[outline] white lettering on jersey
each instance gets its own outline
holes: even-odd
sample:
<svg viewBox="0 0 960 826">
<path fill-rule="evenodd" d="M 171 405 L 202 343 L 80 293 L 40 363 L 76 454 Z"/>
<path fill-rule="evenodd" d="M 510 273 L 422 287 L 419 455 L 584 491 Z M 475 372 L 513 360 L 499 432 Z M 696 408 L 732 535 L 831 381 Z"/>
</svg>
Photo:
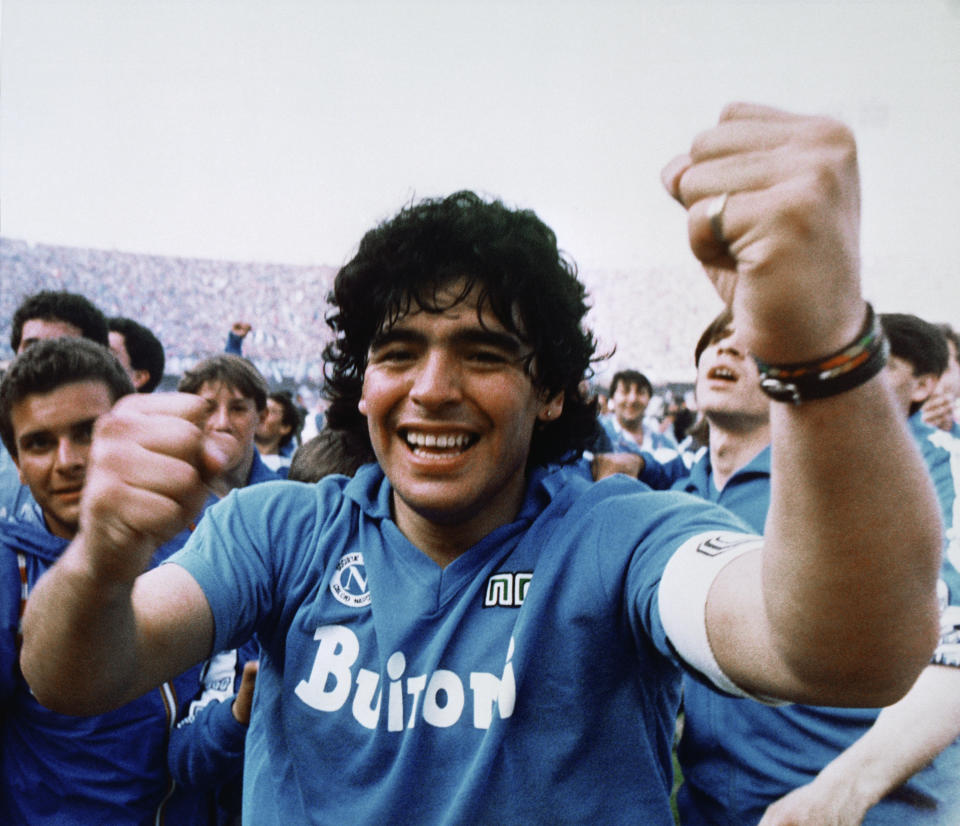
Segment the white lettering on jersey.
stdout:
<svg viewBox="0 0 960 826">
<path fill-rule="evenodd" d="M 402 652 L 394 652 L 387 660 L 386 720 L 382 720 L 380 675 L 366 668 L 352 669 L 360 656 L 360 645 L 356 634 L 346 626 L 328 625 L 315 629 L 314 638 L 319 644 L 309 678 L 299 682 L 294 691 L 298 698 L 313 709 L 334 713 L 345 707 L 352 697 L 349 708 L 354 719 L 367 729 L 374 729 L 385 724 L 388 731 L 397 732 L 414 727 L 419 720 L 434 727 L 449 727 L 460 721 L 468 708 L 474 728 L 487 729 L 492 724 L 495 706 L 501 719 L 511 717 L 515 706 L 516 691 L 513 665 L 514 641 L 510 640 L 505 668 L 501 677 L 485 672 L 471 672 L 465 679 L 453 671 L 439 668 L 432 673 L 405 677 L 406 657 Z M 465 683 L 472 695 L 472 703 L 468 704 Z"/>
</svg>

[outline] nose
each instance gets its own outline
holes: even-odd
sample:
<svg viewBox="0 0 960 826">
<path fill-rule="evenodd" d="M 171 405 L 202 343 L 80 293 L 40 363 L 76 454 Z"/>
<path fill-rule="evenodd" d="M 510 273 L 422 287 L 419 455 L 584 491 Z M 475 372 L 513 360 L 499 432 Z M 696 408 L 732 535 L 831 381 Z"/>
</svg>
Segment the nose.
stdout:
<svg viewBox="0 0 960 826">
<path fill-rule="evenodd" d="M 227 409 L 225 405 L 216 405 L 210 410 L 206 425 L 206 429 L 212 431 L 226 431 L 230 430 L 230 423 Z"/>
<path fill-rule="evenodd" d="M 746 350 L 735 336 L 729 336 L 717 342 L 717 349 L 718 353 L 725 353 L 740 358 L 744 357 Z"/>
<path fill-rule="evenodd" d="M 456 359 L 440 349 L 432 349 L 425 354 L 415 372 L 410 390 L 410 398 L 419 405 L 426 407 L 435 407 L 459 400 L 461 393 L 460 372 Z"/>
<path fill-rule="evenodd" d="M 68 437 L 59 439 L 56 458 L 58 470 L 66 474 L 84 468 L 88 452 L 88 445 L 80 444 L 73 439 Z"/>
</svg>

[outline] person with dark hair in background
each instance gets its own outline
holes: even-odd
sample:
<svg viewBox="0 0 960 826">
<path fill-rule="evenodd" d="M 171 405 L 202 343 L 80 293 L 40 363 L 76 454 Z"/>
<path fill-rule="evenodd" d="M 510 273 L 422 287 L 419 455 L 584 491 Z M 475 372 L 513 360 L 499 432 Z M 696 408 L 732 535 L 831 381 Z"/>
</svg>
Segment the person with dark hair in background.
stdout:
<svg viewBox="0 0 960 826">
<path fill-rule="evenodd" d="M 37 341 L 13 361 L 0 386 L 0 434 L 34 500 L 31 510 L 14 520 L 0 521 L 0 704 L 3 720 L 0 730 L 0 823 L 37 826 L 81 823 L 140 824 L 162 821 L 172 786 L 167 767 L 167 737 L 178 710 L 197 690 L 199 669 L 191 669 L 113 711 L 90 717 L 65 716 L 42 707 L 31 693 L 18 666 L 20 618 L 28 593 L 60 556 L 79 529 L 81 492 L 85 485 L 94 424 L 121 397 L 134 391 L 130 379 L 107 348 L 82 339 Z M 150 565 L 157 564 L 172 549 L 168 546 L 155 553 Z"/>
<path fill-rule="evenodd" d="M 162 344 L 152 331 L 132 319 L 121 317 L 112 317 L 108 319 L 109 335 L 109 346 L 131 378 L 137 393 L 152 393 L 163 379 L 165 362 L 165 356 Z"/>
<path fill-rule="evenodd" d="M 288 391 L 277 391 L 268 394 L 265 412 L 255 433 L 255 443 L 261 458 L 267 466 L 285 476 L 296 448 L 303 415 Z"/>
<path fill-rule="evenodd" d="M 670 824 L 671 746 L 682 669 L 737 695 L 821 703 L 890 703 L 907 693 L 938 637 L 936 591 L 941 526 L 931 485 L 881 375 L 885 352 L 859 285 L 859 186 L 853 135 L 838 123 L 737 103 L 663 172 L 665 187 L 687 209 L 690 245 L 749 332 L 744 345 L 765 360 L 766 389 L 781 399 L 771 419 L 775 474 L 781 474 L 763 539 L 724 509 L 680 493 L 657 492 L 621 475 L 593 483 L 568 466 L 595 434 L 595 409 L 579 389 L 594 356 L 594 337 L 584 329 L 585 291 L 553 233 L 535 214 L 464 192 L 412 205 L 367 235 L 335 279 L 326 356 L 329 424 L 367 441 L 378 461 L 312 485 L 284 482 L 238 491 L 208 512 L 175 562 L 140 573 L 154 542 L 191 520 L 230 448 L 226 438 L 196 426 L 204 406 L 187 396 L 130 398 L 103 420 L 79 537 L 33 592 L 24 617 L 23 668 L 40 700 L 64 712 L 91 713 L 124 701 L 185 666 L 257 634 L 263 650 L 246 746 L 243 819 L 254 824 L 319 822 L 522 823 L 557 821 Z M 819 369 L 839 353 L 850 360 L 840 381 Z"/>
<path fill-rule="evenodd" d="M 951 433 L 955 438 L 960 438 L 960 424 L 957 405 L 960 398 L 960 334 L 948 324 L 940 324 L 939 327 L 946 338 L 949 356 L 946 370 L 942 374 L 935 390 L 923 405 L 923 420 L 928 424 Z"/>
<path fill-rule="evenodd" d="M 953 537 L 941 567 L 941 640 L 929 664 L 903 700 L 889 708 L 834 708 L 796 704 L 773 706 L 741 701 L 684 675 L 684 721 L 678 754 L 684 781 L 677 798 L 683 826 L 724 823 L 788 826 L 831 824 L 932 824 L 950 826 L 960 822 L 960 604 L 960 548 Z M 709 451 L 674 488 L 722 504 L 758 531 L 764 528 L 771 500 L 770 400 L 759 390 L 757 368 L 730 313 L 724 312 L 707 328 L 696 347 L 698 405 L 710 426 Z M 878 317 L 891 347 L 886 374 L 935 484 L 947 537 L 951 537 L 957 489 L 960 484 L 960 456 L 954 457 L 944 442 L 952 438 L 923 424 L 916 412 L 946 364 L 945 343 L 937 327 L 909 314 L 883 314 Z"/>
<path fill-rule="evenodd" d="M 109 343 L 106 319 L 99 309 L 83 295 L 62 291 L 43 291 L 24 298 L 13 314 L 10 344 L 14 353 L 18 354 L 39 341 L 52 338 L 68 337 L 85 338 L 107 347 Z M 21 484 L 14 463 L 4 447 L 0 445 L 0 518 L 14 518 L 30 510 L 34 504 L 28 486 Z"/>
<path fill-rule="evenodd" d="M 43 291 L 30 296 L 23 300 L 13 315 L 10 344 L 13 351 L 18 354 L 39 340 L 62 337 L 83 337 L 107 347 L 109 343 L 107 321 L 102 312 L 84 296 L 64 291 Z"/>
<path fill-rule="evenodd" d="M 600 419 L 612 445 L 612 452 L 639 454 L 645 452 L 654 456 L 657 461 L 666 462 L 678 455 L 677 444 L 671 436 L 662 432 L 651 422 L 646 421 L 645 415 L 653 394 L 653 387 L 647 376 L 637 370 L 623 370 L 614 374 L 610 386 L 610 402 L 614 411 Z"/>
</svg>

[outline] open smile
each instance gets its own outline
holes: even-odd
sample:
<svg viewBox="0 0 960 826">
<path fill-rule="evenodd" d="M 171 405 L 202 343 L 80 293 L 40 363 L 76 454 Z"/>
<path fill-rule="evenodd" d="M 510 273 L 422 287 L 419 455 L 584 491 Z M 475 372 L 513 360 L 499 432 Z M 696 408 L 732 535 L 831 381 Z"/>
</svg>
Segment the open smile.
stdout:
<svg viewBox="0 0 960 826">
<path fill-rule="evenodd" d="M 722 365 L 718 365 L 708 370 L 707 377 L 710 379 L 714 379 L 722 381 L 736 382 L 740 376 L 732 370 Z"/>
<path fill-rule="evenodd" d="M 458 432 L 426 432 L 408 429 L 404 429 L 399 432 L 401 437 L 411 451 L 416 455 L 422 457 L 447 457 L 458 456 L 474 445 L 480 439 L 477 434 Z"/>
</svg>

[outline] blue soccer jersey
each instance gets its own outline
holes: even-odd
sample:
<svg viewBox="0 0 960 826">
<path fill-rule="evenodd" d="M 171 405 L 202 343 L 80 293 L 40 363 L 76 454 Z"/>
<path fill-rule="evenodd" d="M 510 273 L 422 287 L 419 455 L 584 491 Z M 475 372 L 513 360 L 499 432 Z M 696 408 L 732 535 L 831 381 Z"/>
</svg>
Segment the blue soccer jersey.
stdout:
<svg viewBox="0 0 960 826">
<path fill-rule="evenodd" d="M 615 822 L 670 824 L 670 750 L 679 695 L 679 672 L 658 613 L 658 585 L 666 561 L 687 538 L 710 531 L 744 531 L 743 524 L 723 510 L 681 494 L 655 492 L 622 476 L 593 485 L 569 470 L 535 471 L 517 520 L 496 530 L 443 569 L 408 541 L 390 517 L 391 488 L 378 467 L 370 464 L 353 479 L 331 477 L 314 486 L 286 483 L 236 492 L 208 513 L 189 546 L 174 560 L 191 572 L 208 597 L 216 626 L 215 651 L 232 647 L 255 631 L 261 643 L 261 663 L 245 765 L 244 820 L 259 824 L 370 822 L 448 823 Z"/>
</svg>

